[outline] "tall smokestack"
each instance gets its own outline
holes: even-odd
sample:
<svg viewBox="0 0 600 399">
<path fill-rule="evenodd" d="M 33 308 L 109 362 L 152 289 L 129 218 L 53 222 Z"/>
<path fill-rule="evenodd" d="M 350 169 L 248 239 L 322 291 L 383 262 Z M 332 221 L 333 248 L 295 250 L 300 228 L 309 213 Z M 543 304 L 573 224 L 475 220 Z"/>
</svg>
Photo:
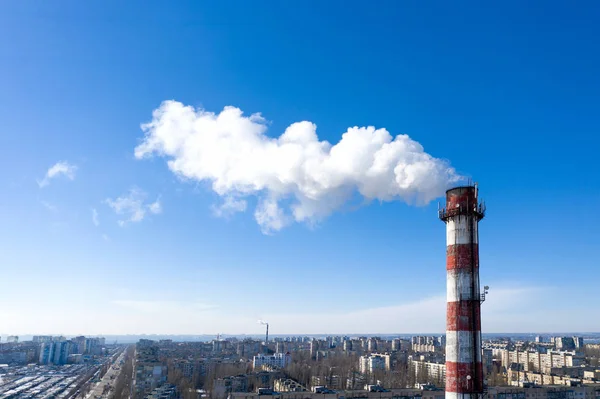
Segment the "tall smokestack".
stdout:
<svg viewBox="0 0 600 399">
<path fill-rule="evenodd" d="M 446 193 L 446 208 L 439 210 L 439 218 L 446 223 L 447 249 L 446 265 L 447 273 L 447 321 L 446 344 L 446 399 L 479 399 L 483 393 L 483 378 L 481 336 L 481 314 L 480 309 L 482 298 L 479 283 L 478 222 L 484 217 L 485 205 L 478 203 L 478 192 L 476 184 L 449 189 Z"/>
<path fill-rule="evenodd" d="M 258 320 L 258 323 L 266 326 L 265 344 L 269 343 L 268 342 L 268 334 L 269 326 L 268 322 L 262 320 Z"/>
</svg>

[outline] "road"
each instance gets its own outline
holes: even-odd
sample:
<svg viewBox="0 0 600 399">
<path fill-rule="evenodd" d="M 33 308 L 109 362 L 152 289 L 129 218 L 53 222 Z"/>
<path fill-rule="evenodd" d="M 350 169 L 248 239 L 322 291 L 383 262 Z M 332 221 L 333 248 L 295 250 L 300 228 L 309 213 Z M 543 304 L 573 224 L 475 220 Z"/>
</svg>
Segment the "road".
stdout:
<svg viewBox="0 0 600 399">
<path fill-rule="evenodd" d="M 121 371 L 121 363 L 125 357 L 125 351 L 123 351 L 115 361 L 111 363 L 109 369 L 101 380 L 92 386 L 90 392 L 86 395 L 86 399 L 103 399 L 111 397 L 113 393 L 114 389 L 114 385 Z"/>
</svg>

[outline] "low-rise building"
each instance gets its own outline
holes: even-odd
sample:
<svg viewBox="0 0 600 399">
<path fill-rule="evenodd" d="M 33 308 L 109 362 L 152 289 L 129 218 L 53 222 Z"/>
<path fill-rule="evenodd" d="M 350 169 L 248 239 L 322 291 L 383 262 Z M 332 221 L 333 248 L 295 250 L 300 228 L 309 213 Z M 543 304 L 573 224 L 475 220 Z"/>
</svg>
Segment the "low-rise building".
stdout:
<svg viewBox="0 0 600 399">
<path fill-rule="evenodd" d="M 346 381 L 346 389 L 352 390 L 361 389 L 363 388 L 366 382 L 366 379 L 364 374 L 357 372 L 350 372 Z"/>
<path fill-rule="evenodd" d="M 0 351 L 0 364 L 20 365 L 24 365 L 33 361 L 35 361 L 36 353 L 35 349 L 31 348 L 23 347 L 18 347 Z"/>
<path fill-rule="evenodd" d="M 237 376 L 232 376 L 221 378 L 215 380 L 213 386 L 213 391 L 211 396 L 214 398 L 225 398 L 229 393 L 234 392 L 248 392 L 249 383 L 249 379 L 247 375 L 239 375 Z"/>
<path fill-rule="evenodd" d="M 592 380 L 596 380 L 600 381 L 600 369 L 597 369 L 595 370 L 584 371 L 583 374 L 583 378 L 586 379 Z"/>
<path fill-rule="evenodd" d="M 274 391 L 279 392 L 305 392 L 309 390 L 298 382 L 291 379 L 287 378 L 285 379 L 278 379 L 274 381 Z"/>
<path fill-rule="evenodd" d="M 397 398 L 408 399 L 445 399 L 445 391 L 437 389 L 390 389 L 373 392 L 362 389 L 322 393 L 310 392 L 276 392 L 270 391 L 268 395 L 270 399 L 364 399 L 393 399 Z M 589 386 L 568 387 L 564 386 L 549 386 L 547 387 L 490 387 L 484 395 L 482 399 L 600 399 L 600 388 Z M 231 393 L 227 399 L 259 399 L 265 396 L 258 393 Z"/>
<path fill-rule="evenodd" d="M 338 375 L 324 375 L 322 376 L 311 376 L 311 387 L 324 386 L 333 389 L 344 389 L 343 383 L 343 379 Z"/>
<path fill-rule="evenodd" d="M 151 393 L 145 396 L 145 399 L 174 399 L 178 397 L 177 390 L 175 386 L 170 384 L 167 384 L 160 387 L 153 389 Z"/>
</svg>

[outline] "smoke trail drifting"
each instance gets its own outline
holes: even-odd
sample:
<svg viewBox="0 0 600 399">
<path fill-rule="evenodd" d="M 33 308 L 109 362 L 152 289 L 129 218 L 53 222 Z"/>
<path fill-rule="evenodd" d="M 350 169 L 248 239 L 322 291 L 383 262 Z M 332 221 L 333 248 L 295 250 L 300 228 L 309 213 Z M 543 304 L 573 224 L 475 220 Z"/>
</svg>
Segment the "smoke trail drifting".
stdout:
<svg viewBox="0 0 600 399">
<path fill-rule="evenodd" d="M 177 175 L 193 180 L 211 182 L 213 190 L 224 199 L 217 211 L 220 215 L 247 210 L 247 196 L 256 196 L 259 201 L 253 215 L 264 233 L 277 231 L 292 222 L 315 222 L 324 218 L 343 205 L 357 193 L 367 200 L 393 201 L 400 200 L 413 204 L 425 204 L 440 196 L 450 184 L 461 178 L 445 160 L 437 159 L 426 153 L 421 145 L 406 135 L 391 136 L 387 130 L 370 127 L 350 127 L 335 145 L 318 140 L 314 123 L 305 121 L 291 124 L 279 138 L 268 138 L 266 122 L 259 113 L 245 117 L 240 109 L 229 106 L 217 114 L 194 108 L 175 101 L 165 101 L 153 113 L 152 121 L 141 126 L 146 135 L 135 151 L 136 158 L 143 158 L 154 154 L 168 158 L 168 167 Z"/>
</svg>

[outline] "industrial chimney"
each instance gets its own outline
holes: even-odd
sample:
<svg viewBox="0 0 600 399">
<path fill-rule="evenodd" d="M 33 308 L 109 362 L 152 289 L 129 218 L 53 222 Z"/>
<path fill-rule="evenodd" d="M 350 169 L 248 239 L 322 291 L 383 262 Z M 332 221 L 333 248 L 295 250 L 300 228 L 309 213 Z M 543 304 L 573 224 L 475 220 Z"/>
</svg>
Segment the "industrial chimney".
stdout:
<svg viewBox="0 0 600 399">
<path fill-rule="evenodd" d="M 446 223 L 447 251 L 446 261 L 447 277 L 447 314 L 446 349 L 446 399 L 479 399 L 483 393 L 483 378 L 481 336 L 481 318 L 480 307 L 484 297 L 481 293 L 479 283 L 478 228 L 478 222 L 484 217 L 485 205 L 478 202 L 478 185 L 468 185 L 451 189 L 446 192 L 446 208 L 439 210 L 439 218 Z"/>
<path fill-rule="evenodd" d="M 258 320 L 258 323 L 266 326 L 265 344 L 268 344 L 268 338 L 269 326 L 268 322 L 262 320 Z"/>
</svg>

